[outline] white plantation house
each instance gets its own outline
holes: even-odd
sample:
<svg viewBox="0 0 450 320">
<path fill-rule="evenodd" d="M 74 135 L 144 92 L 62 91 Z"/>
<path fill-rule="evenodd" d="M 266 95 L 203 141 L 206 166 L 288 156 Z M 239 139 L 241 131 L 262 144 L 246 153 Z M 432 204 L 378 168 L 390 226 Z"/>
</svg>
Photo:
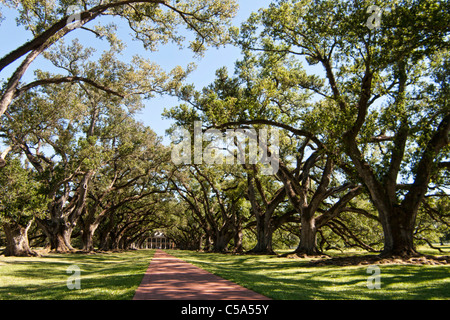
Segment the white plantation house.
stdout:
<svg viewBox="0 0 450 320">
<path fill-rule="evenodd" d="M 175 247 L 175 243 L 170 239 L 166 237 L 166 236 L 163 232 L 157 231 L 156 231 L 147 238 L 144 244 L 146 249 L 174 249 Z"/>
</svg>

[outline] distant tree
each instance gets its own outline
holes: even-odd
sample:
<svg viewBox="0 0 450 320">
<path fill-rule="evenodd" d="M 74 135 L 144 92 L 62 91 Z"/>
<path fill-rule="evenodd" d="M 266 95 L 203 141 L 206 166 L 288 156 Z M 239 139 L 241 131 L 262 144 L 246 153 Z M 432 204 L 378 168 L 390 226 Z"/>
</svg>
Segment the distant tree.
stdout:
<svg viewBox="0 0 450 320">
<path fill-rule="evenodd" d="M 21 149 L 37 173 L 36 177 L 44 186 L 43 192 L 50 201 L 46 217 L 35 220 L 47 236 L 51 250 L 63 252 L 73 249 L 70 243 L 71 234 L 80 217 L 85 211 L 90 189 L 96 176 L 103 173 L 105 168 L 118 157 L 127 157 L 127 151 L 135 149 L 143 154 L 157 144 L 156 137 L 133 119 L 134 114 L 143 107 L 142 98 L 150 98 L 156 93 L 171 90 L 185 76 L 185 72 L 176 68 L 168 74 L 146 60 L 136 57 L 129 63 L 120 62 L 116 57 L 119 48 L 113 46 L 95 62 L 90 60 L 92 49 L 83 47 L 75 40 L 71 46 L 61 45 L 46 53 L 47 58 L 58 68 L 69 72 L 72 78 L 90 78 L 103 85 L 88 85 L 84 82 L 55 81 L 44 86 L 35 86 L 20 93 L 4 117 L 2 128 L 4 143 L 12 147 Z M 66 79 L 62 76 L 54 75 L 38 70 L 37 74 L 40 82 L 46 79 Z"/>
<path fill-rule="evenodd" d="M 239 246 L 240 241 L 236 241 L 237 237 L 241 233 L 242 225 L 242 221 L 247 214 L 244 199 L 245 188 L 241 179 L 234 179 L 233 169 L 227 169 L 221 166 L 193 165 L 191 168 L 185 167 L 180 168 L 171 178 L 172 185 L 180 197 L 189 205 L 193 220 L 200 225 L 205 236 L 206 250 L 210 250 L 216 252 L 223 252 L 228 251 L 228 246 L 231 240 L 235 240 L 235 245 Z"/>
<path fill-rule="evenodd" d="M 443 244 L 444 241 L 449 241 L 448 236 L 450 232 L 450 197 L 445 196 L 443 197 L 440 193 L 433 196 L 427 196 L 423 202 L 418 212 L 417 223 L 414 234 L 415 239 L 419 240 L 419 243 L 428 245 L 432 248 L 440 250 L 441 252 L 444 251 L 435 245 L 437 244 Z"/>
<path fill-rule="evenodd" d="M 88 252 L 94 250 L 94 234 L 101 223 L 119 213 L 125 207 L 133 206 L 136 212 L 146 214 L 154 211 L 154 204 L 158 202 L 154 196 L 160 194 L 164 194 L 167 188 L 168 180 L 164 171 L 169 160 L 169 153 L 159 140 L 155 133 L 148 128 L 138 123 L 133 118 L 120 118 L 111 120 L 107 127 L 108 137 L 101 140 L 105 150 L 109 150 L 111 155 L 96 173 L 91 182 L 86 202 L 85 213 L 81 216 L 82 238 L 83 250 Z M 139 232 L 145 230 L 144 224 Z"/>
</svg>

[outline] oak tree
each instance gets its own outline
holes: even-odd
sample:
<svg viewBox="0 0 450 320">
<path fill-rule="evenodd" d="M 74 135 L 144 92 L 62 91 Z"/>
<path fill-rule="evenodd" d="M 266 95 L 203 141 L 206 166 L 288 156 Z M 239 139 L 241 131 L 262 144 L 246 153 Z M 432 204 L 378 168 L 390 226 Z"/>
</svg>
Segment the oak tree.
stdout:
<svg viewBox="0 0 450 320">
<path fill-rule="evenodd" d="M 253 15 L 242 29 L 240 43 L 247 50 L 275 52 L 300 59 L 308 64 L 320 66 L 323 71 L 323 84 L 319 87 L 304 83 L 300 87 L 316 94 L 312 116 L 320 113 L 321 117 L 309 117 L 315 121 L 304 121 L 300 126 L 310 131 L 311 135 L 321 139 L 330 154 L 365 186 L 376 209 L 384 232 L 384 254 L 406 256 L 416 254 L 413 235 L 418 210 L 429 189 L 432 176 L 445 169 L 444 163 L 448 160 L 450 120 L 448 104 L 448 56 L 449 6 L 448 2 L 404 0 L 387 3 L 376 1 L 372 3 L 380 8 L 383 17 L 376 28 L 369 28 L 367 22 L 371 14 L 366 1 L 338 1 L 279 0 Z"/>
</svg>

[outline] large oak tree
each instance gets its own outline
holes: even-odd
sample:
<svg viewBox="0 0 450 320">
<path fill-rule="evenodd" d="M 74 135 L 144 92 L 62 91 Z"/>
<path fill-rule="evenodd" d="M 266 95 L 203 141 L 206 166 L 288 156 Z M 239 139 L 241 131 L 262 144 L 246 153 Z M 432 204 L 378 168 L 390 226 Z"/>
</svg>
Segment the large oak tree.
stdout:
<svg viewBox="0 0 450 320">
<path fill-rule="evenodd" d="M 417 213 L 432 180 L 444 168 L 448 160 L 450 120 L 448 101 L 449 59 L 448 51 L 449 19 L 449 3 L 436 1 L 395 1 L 387 3 L 375 1 L 371 4 L 378 5 L 383 15 L 378 28 L 369 28 L 367 21 L 372 18 L 366 1 L 338 1 L 281 0 L 252 16 L 242 29 L 240 43 L 247 50 L 274 52 L 300 58 L 312 65 L 322 66 L 324 84 L 318 88 L 305 81 L 300 87 L 316 94 L 315 108 L 308 110 L 310 120 L 301 123 L 302 128 L 323 141 L 328 153 L 334 156 L 337 162 L 361 181 L 370 195 L 371 200 L 378 211 L 384 234 L 384 255 L 410 255 L 416 253 L 413 241 L 413 234 Z"/>
</svg>

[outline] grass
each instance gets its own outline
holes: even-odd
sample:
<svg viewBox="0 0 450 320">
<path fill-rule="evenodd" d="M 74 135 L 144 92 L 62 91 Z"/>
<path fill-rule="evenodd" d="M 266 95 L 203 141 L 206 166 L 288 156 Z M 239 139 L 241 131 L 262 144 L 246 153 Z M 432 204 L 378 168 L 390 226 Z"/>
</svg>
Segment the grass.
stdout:
<svg viewBox="0 0 450 320">
<path fill-rule="evenodd" d="M 297 259 L 281 258 L 274 256 L 241 256 L 183 251 L 167 251 L 172 254 L 222 277 L 274 299 L 287 300 L 308 300 L 355 299 L 362 300 L 366 299 L 387 300 L 401 299 L 406 300 L 418 299 L 422 300 L 437 299 L 450 299 L 450 265 L 379 265 L 381 273 L 381 289 L 368 289 L 367 284 L 368 277 L 367 266 L 311 266 L 308 259 Z"/>
<path fill-rule="evenodd" d="M 154 250 L 141 250 L 117 253 L 83 254 L 51 254 L 40 257 L 8 257 L 0 256 L 0 300 L 33 300 L 37 299 L 42 300 L 128 300 L 133 298 L 136 289 L 139 285 L 153 255 Z M 74 273 L 67 273 L 67 268 L 72 265 L 77 265 L 80 269 L 80 289 L 69 290 L 67 283 Z"/>
<path fill-rule="evenodd" d="M 367 282 L 367 266 L 311 266 L 308 259 L 297 259 L 281 258 L 274 256 L 201 253 L 189 251 L 166 250 L 171 254 L 216 274 L 274 299 L 286 300 L 377 299 L 409 299 L 450 299 L 450 265 L 379 265 L 381 273 L 381 289 L 367 289 Z M 41 257 L 0 257 L 0 300 L 20 299 L 61 300 L 65 299 L 76 300 L 80 299 L 91 300 L 130 300 L 141 281 L 154 252 L 153 250 L 140 250 L 117 253 L 105 253 L 88 255 L 80 254 L 51 254 Z M 68 290 L 67 281 L 71 275 L 67 273 L 67 268 L 72 265 L 77 265 L 81 270 L 81 289 Z M 334 256 L 343 254 L 334 252 Z"/>
</svg>

